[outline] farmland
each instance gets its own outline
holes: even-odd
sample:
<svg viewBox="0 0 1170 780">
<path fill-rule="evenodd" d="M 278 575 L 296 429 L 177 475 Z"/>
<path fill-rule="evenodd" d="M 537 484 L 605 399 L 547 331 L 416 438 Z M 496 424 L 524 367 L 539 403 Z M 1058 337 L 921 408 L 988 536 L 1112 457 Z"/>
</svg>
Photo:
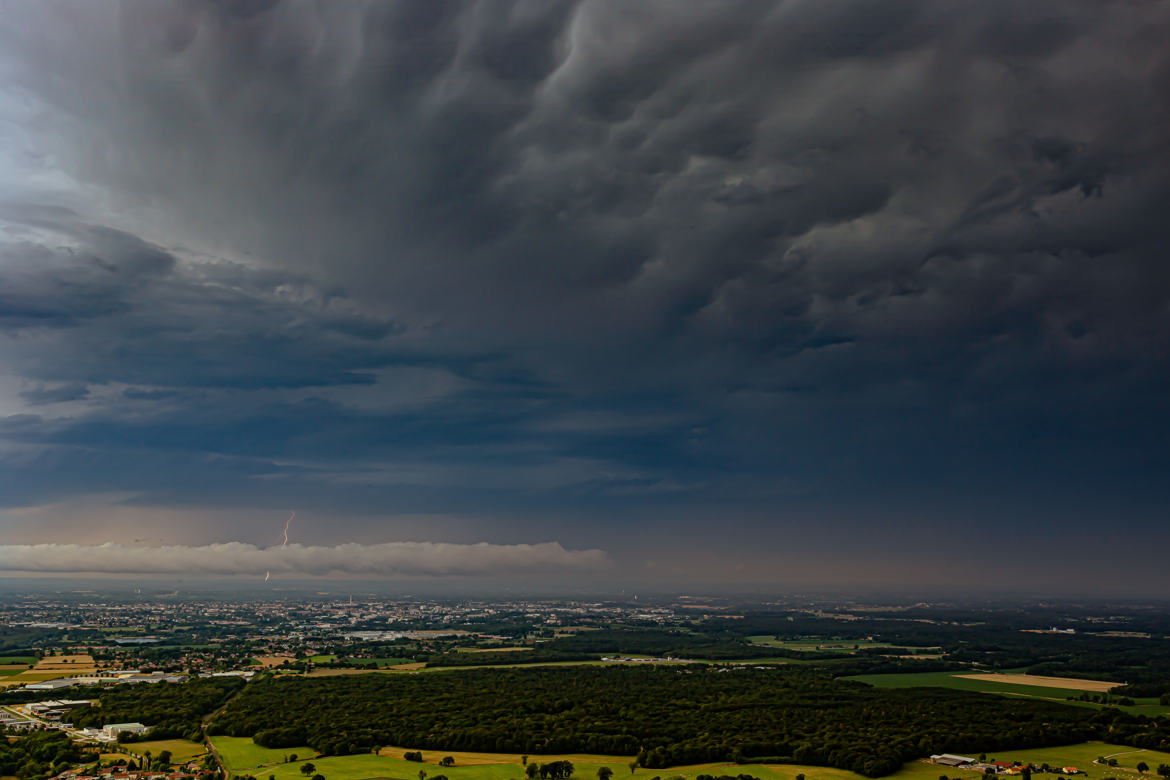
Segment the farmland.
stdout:
<svg viewBox="0 0 1170 780">
<path fill-rule="evenodd" d="M 951 672 L 926 672 L 921 673 L 861 675 L 843 678 L 866 683 L 881 688 L 938 687 L 1052 701 L 1061 701 L 1081 706 L 1097 707 L 1102 705 L 1075 700 L 1087 691 L 1078 687 L 1055 687 L 1050 682 L 1056 678 L 1039 678 L 1045 681 L 1038 684 L 1023 684 L 1030 676 L 1021 674 L 979 675 Z M 1170 713 L 1170 706 L 1160 705 L 1155 698 L 1138 698 L 1131 706 L 1111 705 L 1135 714 L 1158 715 Z M 1084 684 L 1085 681 L 1069 679 L 1070 686 Z"/>
<path fill-rule="evenodd" d="M 1105 693 L 1118 686 L 1117 682 L 1076 679 L 1023 674 L 986 673 L 958 675 L 959 677 L 987 682 L 1073 690 L 1088 692 Z"/>
</svg>

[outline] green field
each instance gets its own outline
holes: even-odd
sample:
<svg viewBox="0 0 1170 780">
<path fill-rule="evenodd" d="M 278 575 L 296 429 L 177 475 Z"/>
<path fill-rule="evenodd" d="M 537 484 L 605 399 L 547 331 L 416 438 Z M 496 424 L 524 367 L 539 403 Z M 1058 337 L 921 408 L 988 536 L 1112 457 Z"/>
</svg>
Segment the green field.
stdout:
<svg viewBox="0 0 1170 780">
<path fill-rule="evenodd" d="M 22 673 L 24 669 L 19 668 L 17 669 L 0 669 L 0 677 L 4 677 L 16 675 Z"/>
<path fill-rule="evenodd" d="M 793 640 L 780 640 L 771 635 L 754 635 L 747 638 L 754 644 L 784 649 L 811 652 L 851 654 L 860 649 L 881 648 L 909 655 L 936 655 L 940 652 L 938 648 L 915 648 L 868 640 L 848 639 L 813 638 Z"/>
<path fill-rule="evenodd" d="M 352 658 L 348 657 L 341 660 L 345 663 L 358 667 L 362 667 L 375 666 L 379 668 L 414 663 L 414 659 L 401 657 Z"/>
<path fill-rule="evenodd" d="M 938 687 L 1064 702 L 1078 706 L 1099 707 L 1103 705 L 1079 701 L 1067 701 L 1068 696 L 1079 697 L 1084 692 L 1079 690 L 978 680 L 957 676 L 968 672 L 927 672 L 921 673 L 861 675 L 843 678 L 867 683 L 879 688 Z M 1170 706 L 1159 705 L 1157 698 L 1135 699 L 1135 706 L 1117 707 L 1128 712 L 1155 715 L 1170 713 Z"/>
<path fill-rule="evenodd" d="M 523 780 L 523 767 L 517 755 L 432 751 L 423 751 L 424 763 L 409 762 L 400 758 L 405 749 L 386 747 L 380 755 L 364 754 L 310 759 L 318 772 L 328 780 L 371 780 L 376 777 L 391 780 L 417 780 L 420 769 L 430 776 L 441 774 L 453 780 Z M 567 758 L 574 763 L 576 780 L 593 780 L 603 765 L 613 770 L 615 780 L 650 780 L 655 777 L 690 780 L 700 774 L 749 774 L 764 780 L 793 780 L 798 773 L 810 780 L 860 780 L 862 776 L 847 771 L 816 766 L 707 764 L 657 769 L 639 768 L 631 775 L 626 757 L 568 755 L 564 756 L 530 756 L 531 762 L 538 763 Z M 1075 766 L 1082 771 L 1084 780 L 1095 780 L 1127 774 L 1141 760 L 1153 767 L 1170 761 L 1170 754 L 1090 742 L 1065 747 L 1012 751 L 988 755 L 988 759 L 1060 766 Z M 228 763 L 232 774 L 250 774 L 265 780 L 270 776 L 278 780 L 304 780 L 300 768 L 304 761 L 263 766 L 267 762 L 281 762 L 286 754 L 308 755 L 307 749 L 269 750 L 253 745 L 249 739 L 215 737 L 214 742 L 226 760 L 229 753 L 236 759 Z M 937 780 L 943 773 L 956 780 L 982 780 L 982 775 L 974 771 L 943 768 L 921 761 L 909 762 L 889 778 L 893 780 Z M 1118 769 L 1091 763 L 1097 756 L 1116 754 Z M 453 756 L 457 764 L 452 767 L 438 767 L 437 760 L 445 755 Z"/>
<path fill-rule="evenodd" d="M 18 655 L 16 656 L 0 656 L 0 664 L 6 665 L 17 664 L 34 665 L 38 660 L 36 656 Z"/>
<path fill-rule="evenodd" d="M 234 773 L 268 764 L 283 762 L 288 755 L 295 754 L 301 758 L 315 756 L 316 752 L 312 748 L 306 747 L 279 749 L 264 748 L 254 743 L 251 738 L 239 738 L 223 736 L 211 737 L 211 741 L 228 771 Z M 259 774 L 255 771 L 249 771 L 250 774 Z"/>
<path fill-rule="evenodd" d="M 154 757 L 158 756 L 161 751 L 168 750 L 172 753 L 172 762 L 178 763 L 202 756 L 207 752 L 203 744 L 181 739 L 174 739 L 170 740 L 160 740 L 128 743 L 121 746 L 129 752 L 141 756 L 148 752 Z"/>
</svg>

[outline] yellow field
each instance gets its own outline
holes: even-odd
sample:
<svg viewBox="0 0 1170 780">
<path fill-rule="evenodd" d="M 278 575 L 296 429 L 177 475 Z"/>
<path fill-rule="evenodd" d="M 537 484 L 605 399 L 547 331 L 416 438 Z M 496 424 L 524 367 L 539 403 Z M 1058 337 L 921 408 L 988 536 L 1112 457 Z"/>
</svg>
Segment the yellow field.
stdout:
<svg viewBox="0 0 1170 780">
<path fill-rule="evenodd" d="M 96 665 L 92 657 L 88 654 L 76 654 L 72 655 L 65 655 L 47 656 L 39 660 L 30 672 L 35 673 L 45 673 L 52 672 L 60 676 L 88 673 L 96 670 Z"/>
<path fill-rule="evenodd" d="M 976 674 L 959 674 L 953 676 L 962 678 L 992 682 L 1058 688 L 1076 690 L 1098 693 L 1104 693 L 1122 684 L 1121 683 L 1070 678 L 1040 676 L 1027 674 L 985 673 Z"/>
<path fill-rule="evenodd" d="M 291 663 L 298 659 L 290 656 L 259 656 L 254 658 L 263 668 L 270 668 L 279 666 L 287 662 Z"/>
</svg>

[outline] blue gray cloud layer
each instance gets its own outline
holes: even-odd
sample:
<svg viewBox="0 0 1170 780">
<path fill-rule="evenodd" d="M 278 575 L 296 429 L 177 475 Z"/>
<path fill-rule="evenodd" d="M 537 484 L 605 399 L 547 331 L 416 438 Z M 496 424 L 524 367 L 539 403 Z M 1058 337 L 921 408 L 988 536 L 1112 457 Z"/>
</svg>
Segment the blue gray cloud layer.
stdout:
<svg viewBox="0 0 1170 780">
<path fill-rule="evenodd" d="M 1103 521 L 1123 540 L 1165 536 L 1170 328 L 1169 229 L 1170 11 L 1155 3 L 542 2 L 527 3 L 3 2 L 0 33 L 0 506 L 29 508 L 76 496 L 118 493 L 129 506 L 281 509 L 296 506 L 365 539 L 403 538 L 384 517 L 431 516 L 436 537 L 507 542 L 554 538 L 576 547 L 624 548 L 638 562 L 656 545 L 728 561 L 765 543 L 830 556 L 836 539 L 867 539 L 856 554 L 928 538 L 942 545 L 973 534 L 1086 538 Z"/>
</svg>

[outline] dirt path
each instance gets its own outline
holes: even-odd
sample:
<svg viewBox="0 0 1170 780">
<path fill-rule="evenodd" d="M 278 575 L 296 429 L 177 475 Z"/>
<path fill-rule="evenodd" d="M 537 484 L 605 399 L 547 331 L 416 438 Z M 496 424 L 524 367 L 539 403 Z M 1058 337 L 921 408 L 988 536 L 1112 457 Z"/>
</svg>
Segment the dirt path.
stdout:
<svg viewBox="0 0 1170 780">
<path fill-rule="evenodd" d="M 226 780 L 230 775 L 221 757 L 210 738 L 207 732 L 208 727 L 212 720 L 229 706 L 232 701 L 236 698 L 247 688 L 247 684 L 240 687 L 238 691 L 230 697 L 218 708 L 204 717 L 201 722 L 201 729 L 203 742 L 214 759 L 219 769 L 221 776 Z"/>
</svg>

